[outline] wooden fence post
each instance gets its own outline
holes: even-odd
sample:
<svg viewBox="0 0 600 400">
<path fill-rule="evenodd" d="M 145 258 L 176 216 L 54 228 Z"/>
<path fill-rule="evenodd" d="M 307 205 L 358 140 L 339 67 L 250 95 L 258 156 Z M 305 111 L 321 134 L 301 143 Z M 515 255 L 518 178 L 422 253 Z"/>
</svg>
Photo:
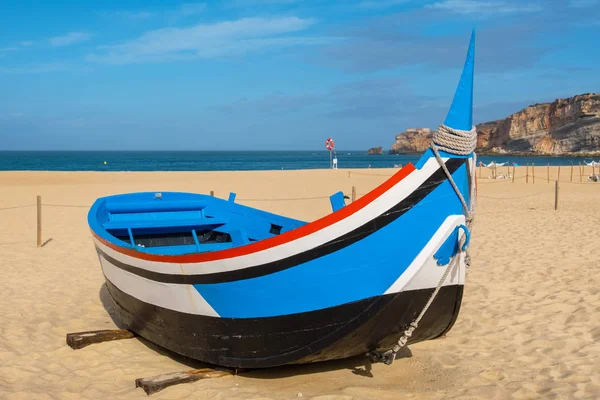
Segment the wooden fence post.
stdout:
<svg viewBox="0 0 600 400">
<path fill-rule="evenodd" d="M 549 172 L 550 164 L 548 161 L 547 170 L 547 183 L 549 183 Z"/>
<path fill-rule="evenodd" d="M 532 162 L 532 175 L 533 183 L 535 183 L 535 177 L 534 166 L 534 162 Z"/>
<path fill-rule="evenodd" d="M 42 245 L 42 199 L 40 195 L 38 195 L 37 198 L 37 247 L 41 247 Z"/>
<path fill-rule="evenodd" d="M 513 170 L 512 179 L 512 183 L 514 183 L 515 177 L 515 166 L 513 163 Z"/>
<path fill-rule="evenodd" d="M 352 201 L 353 203 L 356 199 L 356 190 L 355 186 L 352 186 Z"/>
<path fill-rule="evenodd" d="M 482 176 L 482 163 L 480 160 L 479 165 L 479 177 L 481 180 Z"/>
<path fill-rule="evenodd" d="M 561 168 L 559 164 L 558 168 L 557 179 L 557 181 L 560 181 L 560 170 Z"/>
<path fill-rule="evenodd" d="M 579 163 L 580 182 L 582 182 L 582 171 L 581 160 Z"/>
<path fill-rule="evenodd" d="M 574 165 L 573 167 L 573 162 L 571 162 L 571 171 L 570 180 L 572 183 L 573 179 L 573 169 Z"/>
<path fill-rule="evenodd" d="M 559 184 L 558 180 L 556 181 L 555 182 L 555 205 L 554 209 L 557 210 L 558 206 L 559 192 Z"/>
<path fill-rule="evenodd" d="M 526 183 L 528 183 L 529 174 L 528 173 L 529 165 L 527 162 L 526 166 L 527 164 L 526 169 Z"/>
</svg>

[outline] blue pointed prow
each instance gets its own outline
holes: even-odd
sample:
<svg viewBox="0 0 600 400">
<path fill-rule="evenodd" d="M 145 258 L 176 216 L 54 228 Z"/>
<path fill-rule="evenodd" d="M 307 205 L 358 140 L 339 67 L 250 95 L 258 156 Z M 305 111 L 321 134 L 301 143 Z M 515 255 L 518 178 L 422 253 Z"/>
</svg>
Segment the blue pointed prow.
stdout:
<svg viewBox="0 0 600 400">
<path fill-rule="evenodd" d="M 473 120 L 472 116 L 473 112 L 473 89 L 474 59 L 475 30 L 473 30 L 471 36 L 467 54 L 465 62 L 458 86 L 454 96 L 453 101 L 444 123 L 448 127 L 459 130 L 471 130 Z"/>
</svg>

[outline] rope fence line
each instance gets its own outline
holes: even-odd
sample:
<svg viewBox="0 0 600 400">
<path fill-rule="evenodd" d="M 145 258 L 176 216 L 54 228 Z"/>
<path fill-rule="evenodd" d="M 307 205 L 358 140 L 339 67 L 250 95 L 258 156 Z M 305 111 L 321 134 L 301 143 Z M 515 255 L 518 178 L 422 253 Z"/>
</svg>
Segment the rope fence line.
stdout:
<svg viewBox="0 0 600 400">
<path fill-rule="evenodd" d="M 253 198 L 247 199 L 241 198 L 235 200 L 246 201 L 289 201 L 310 200 L 316 200 L 329 199 L 330 196 L 319 196 L 315 197 L 311 197 L 293 198 L 268 198 L 270 199 L 264 198 L 263 199 L 257 198 Z"/>
<path fill-rule="evenodd" d="M 46 204 L 42 203 L 41 196 L 37 196 L 37 204 L 31 204 L 18 206 L 0 207 L 0 211 L 22 209 L 37 206 L 37 241 L 38 247 L 42 247 L 42 232 L 41 228 L 42 222 L 42 206 L 57 208 L 82 208 L 89 209 L 92 205 L 60 204 Z M 313 200 L 323 200 L 332 198 L 328 195 L 326 196 L 298 197 L 290 198 L 241 198 L 237 201 L 254 202 L 306 201 Z M 476 198 L 499 200 L 515 200 L 534 197 L 544 194 L 551 194 L 552 192 L 547 190 L 521 196 L 501 197 L 489 196 L 478 194 Z M 554 209 L 558 210 L 559 190 L 559 183 L 580 184 L 590 184 L 595 182 L 573 182 L 560 180 L 554 180 Z M 356 186 L 352 186 L 351 194 L 343 193 L 345 199 L 349 199 L 352 203 L 358 198 L 365 196 L 369 192 L 357 194 Z M 506 183 L 511 183 L 518 179 L 523 179 L 527 176 L 520 176 L 522 177 L 509 178 L 496 181 L 482 182 L 478 182 L 478 184 Z M 382 175 L 362 174 L 369 176 L 388 176 Z M 212 189 L 209 195 L 214 197 L 214 192 Z M 531 175 L 533 181 L 535 182 L 535 176 Z"/>
<path fill-rule="evenodd" d="M 373 174 L 357 172 L 352 172 L 352 175 L 368 176 L 371 177 L 371 176 L 378 177 L 385 177 L 389 178 L 393 176 L 394 174 L 389 175 L 387 174 Z"/>
<path fill-rule="evenodd" d="M 82 205 L 74 205 L 56 204 L 43 204 L 43 206 L 61 208 L 89 208 L 92 206 Z"/>
<path fill-rule="evenodd" d="M 31 205 L 16 206 L 0 208 L 0 211 L 14 209 L 26 208 L 36 206 L 33 204 Z"/>
<path fill-rule="evenodd" d="M 483 185 L 491 184 L 504 183 L 508 184 L 513 182 L 512 178 L 503 178 L 505 179 L 497 178 L 488 178 L 490 179 L 482 178 L 478 178 L 478 184 L 485 184 Z M 547 183 L 552 183 L 558 181 L 556 179 L 552 179 L 548 182 L 546 177 L 542 178 L 537 175 L 529 175 L 528 177 L 526 176 L 515 177 L 514 181 L 529 178 L 535 180 L 535 179 L 539 180 L 538 184 Z M 588 185 L 593 184 L 599 182 L 589 181 L 578 182 L 560 179 L 558 182 L 561 183 L 583 185 Z M 535 182 L 530 183 L 535 185 Z"/>
<path fill-rule="evenodd" d="M 536 193 L 527 195 L 512 197 L 501 197 L 487 196 L 478 194 L 477 197 L 478 198 L 492 199 L 499 200 L 511 200 L 520 199 L 538 196 L 538 195 L 543 194 L 549 194 L 552 192 L 546 191 L 541 191 Z"/>
</svg>

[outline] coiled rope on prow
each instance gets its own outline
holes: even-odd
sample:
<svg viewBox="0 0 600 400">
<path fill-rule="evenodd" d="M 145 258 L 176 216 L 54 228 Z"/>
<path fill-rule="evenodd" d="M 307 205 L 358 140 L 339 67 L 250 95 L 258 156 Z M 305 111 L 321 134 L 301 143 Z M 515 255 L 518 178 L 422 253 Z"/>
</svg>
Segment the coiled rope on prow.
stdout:
<svg viewBox="0 0 600 400">
<path fill-rule="evenodd" d="M 477 142 L 477 133 L 475 127 L 467 131 L 450 128 L 443 124 L 434 132 L 430 146 L 439 164 L 462 204 L 468 231 L 471 231 L 475 209 L 476 194 L 475 189 L 476 185 L 475 180 L 476 156 L 474 152 Z M 376 351 L 367 353 L 372 362 L 383 362 L 388 365 L 392 364 L 398 351 L 404 347 L 437 295 L 451 270 L 459 266 L 459 258 L 464 251 L 465 255 L 465 264 L 468 269 L 471 264 L 469 253 L 465 245 L 467 241 L 467 231 L 465 235 L 459 236 L 459 250 L 456 255 L 452 257 L 437 285 L 421 312 L 406 328 L 392 349 L 382 352 Z M 470 189 L 468 205 L 439 153 L 440 150 L 450 154 L 461 156 L 468 156 L 472 154 L 472 158 L 469 162 L 467 170 Z"/>
</svg>

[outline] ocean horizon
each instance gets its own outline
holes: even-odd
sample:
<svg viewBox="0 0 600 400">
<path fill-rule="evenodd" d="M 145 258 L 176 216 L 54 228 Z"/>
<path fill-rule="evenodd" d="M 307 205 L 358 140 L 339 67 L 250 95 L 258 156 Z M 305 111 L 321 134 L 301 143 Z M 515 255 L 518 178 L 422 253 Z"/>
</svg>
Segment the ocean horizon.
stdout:
<svg viewBox="0 0 600 400">
<path fill-rule="evenodd" d="M 228 171 L 326 169 L 330 167 L 329 151 L 324 151 L 160 151 L 73 151 L 0 151 L 0 171 Z M 381 155 L 369 155 L 365 150 L 337 150 L 335 154 L 340 169 L 351 168 L 393 168 L 410 163 L 416 163 L 421 154 Z M 584 157 L 482 155 L 477 158 L 485 164 L 493 162 L 523 165 L 534 163 L 540 165 L 564 166 L 592 160 Z"/>
</svg>

